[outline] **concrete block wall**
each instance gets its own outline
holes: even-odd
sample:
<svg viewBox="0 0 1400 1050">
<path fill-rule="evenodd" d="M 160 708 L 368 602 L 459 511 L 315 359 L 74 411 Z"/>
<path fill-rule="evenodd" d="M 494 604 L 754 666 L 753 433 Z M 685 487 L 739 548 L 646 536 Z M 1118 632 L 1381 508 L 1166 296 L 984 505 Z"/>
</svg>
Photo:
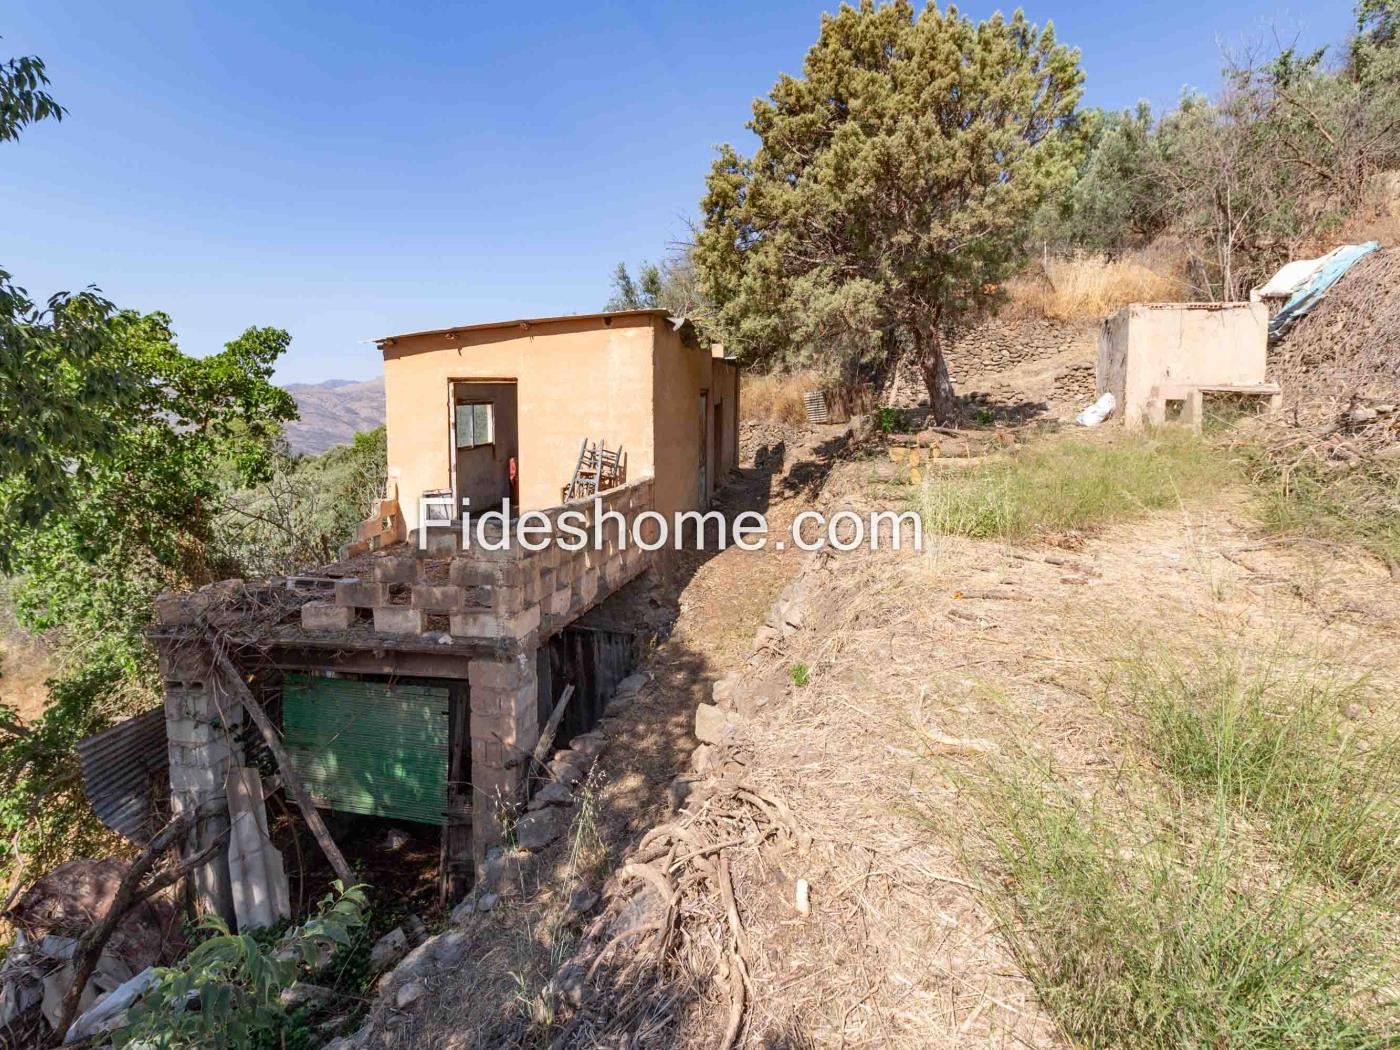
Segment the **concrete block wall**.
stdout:
<svg viewBox="0 0 1400 1050">
<path fill-rule="evenodd" d="M 219 688 L 212 655 L 203 641 L 162 639 L 157 644 L 163 688 L 170 769 L 171 808 L 173 815 L 204 806 L 212 812 L 198 823 L 183 845 L 184 856 L 197 853 L 229 830 L 226 789 L 230 771 L 245 764 L 239 733 L 245 717 L 242 705 L 234 702 L 226 689 Z M 193 890 L 203 906 L 218 912 L 229 923 L 234 920 L 232 891 L 227 863 L 221 855 L 191 874 Z"/>
<path fill-rule="evenodd" d="M 447 618 L 446 628 L 453 638 L 534 643 L 550 636 L 642 572 L 650 563 L 650 553 L 631 543 L 631 525 L 638 515 L 653 508 L 653 480 L 646 478 L 601 494 L 602 511 L 616 511 L 625 520 L 626 542 L 620 542 L 611 524 L 606 529 L 603 549 L 592 549 L 594 503 L 590 497 L 541 512 L 553 523 L 568 509 L 583 513 L 590 539 L 581 551 L 567 551 L 553 541 L 563 536 L 556 524 L 547 546 L 535 552 L 513 544 L 508 550 L 462 549 L 460 528 L 438 527 L 427 530 L 427 550 L 419 550 L 415 535 L 405 547 L 384 552 L 373 560 L 370 574 L 336 580 L 333 599 L 307 602 L 301 609 L 303 629 L 310 631 L 343 631 L 358 622 L 372 622 L 376 631 L 387 634 L 422 635 Z"/>
</svg>

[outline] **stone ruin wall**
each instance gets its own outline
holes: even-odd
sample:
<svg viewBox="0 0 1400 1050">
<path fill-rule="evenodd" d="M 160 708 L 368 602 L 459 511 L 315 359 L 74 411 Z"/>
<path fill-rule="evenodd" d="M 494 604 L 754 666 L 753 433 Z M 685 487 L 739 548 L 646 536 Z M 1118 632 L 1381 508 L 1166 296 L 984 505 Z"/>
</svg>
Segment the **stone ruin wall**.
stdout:
<svg viewBox="0 0 1400 1050">
<path fill-rule="evenodd" d="M 944 333 L 944 351 L 956 393 L 991 408 L 1015 409 L 1020 406 L 1032 415 L 1036 406 L 1046 406 L 1040 413 L 1055 415 L 1073 414 L 1095 399 L 1098 321 L 1065 322 L 1048 319 L 992 317 Z M 894 402 L 898 407 L 912 407 L 927 400 L 922 379 L 912 361 L 905 361 L 900 370 Z"/>
</svg>

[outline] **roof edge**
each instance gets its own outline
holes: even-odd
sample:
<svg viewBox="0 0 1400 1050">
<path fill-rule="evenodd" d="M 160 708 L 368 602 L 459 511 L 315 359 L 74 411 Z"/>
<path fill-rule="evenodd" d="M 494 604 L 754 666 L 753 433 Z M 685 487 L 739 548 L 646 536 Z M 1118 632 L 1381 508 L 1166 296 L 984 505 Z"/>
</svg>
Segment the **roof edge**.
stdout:
<svg viewBox="0 0 1400 1050">
<path fill-rule="evenodd" d="M 386 345 L 392 345 L 395 340 L 438 335 L 448 335 L 501 328 L 522 327 L 569 321 L 595 321 L 616 317 L 669 317 L 669 311 L 661 308 L 618 310 L 505 320 L 464 325 L 459 325 L 379 337 L 372 340 L 382 348 Z"/>
</svg>

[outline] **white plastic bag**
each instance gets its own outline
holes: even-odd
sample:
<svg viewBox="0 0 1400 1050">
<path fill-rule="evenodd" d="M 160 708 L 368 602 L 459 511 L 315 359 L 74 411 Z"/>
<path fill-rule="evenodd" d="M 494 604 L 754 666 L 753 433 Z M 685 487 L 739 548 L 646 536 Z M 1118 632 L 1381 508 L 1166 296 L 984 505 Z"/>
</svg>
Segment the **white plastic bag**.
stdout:
<svg viewBox="0 0 1400 1050">
<path fill-rule="evenodd" d="M 1092 404 L 1079 413 L 1073 421 L 1078 425 L 1088 427 L 1097 426 L 1111 415 L 1116 406 L 1116 400 L 1112 392 L 1106 392 Z"/>
</svg>

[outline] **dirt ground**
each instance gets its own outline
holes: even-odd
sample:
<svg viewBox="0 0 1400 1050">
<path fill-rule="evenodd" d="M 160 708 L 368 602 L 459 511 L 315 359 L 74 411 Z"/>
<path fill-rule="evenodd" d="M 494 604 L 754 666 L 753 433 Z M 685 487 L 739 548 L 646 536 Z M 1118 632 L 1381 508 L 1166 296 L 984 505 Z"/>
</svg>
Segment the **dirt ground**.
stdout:
<svg viewBox="0 0 1400 1050">
<path fill-rule="evenodd" d="M 1262 540 L 1238 497 L 1227 493 L 1211 504 L 1155 515 L 1089 536 L 1078 550 L 929 536 L 922 550 L 808 554 L 794 549 L 682 557 L 658 579 L 620 598 L 619 616 L 647 608 L 672 627 L 641 668 L 652 678 L 595 771 L 573 833 L 545 854 L 536 873 L 468 927 L 473 946 L 460 970 L 429 982 L 428 996 L 410 1012 L 377 1011 L 374 1046 L 720 1046 L 760 1048 L 1068 1046 L 1017 965 L 959 850 L 966 817 L 958 786 L 963 761 L 1009 749 L 1051 763 L 1072 781 L 1111 784 L 1125 758 L 1111 680 L 1119 659 L 1247 649 L 1371 675 L 1379 699 L 1394 689 L 1400 596 L 1382 565 L 1332 546 Z M 797 835 L 772 835 L 743 820 L 722 851 L 747 949 L 744 1008 L 736 1030 L 731 980 L 702 927 L 682 927 L 673 965 L 657 966 L 654 938 L 629 938 L 589 965 L 582 1010 L 552 994 L 549 979 L 601 926 L 596 910 L 615 916 L 630 906 L 618 875 L 649 829 L 676 817 L 695 740 L 694 711 L 726 672 L 752 697 L 724 774 L 790 815 Z M 725 510 L 766 509 L 775 533 L 820 493 L 823 507 L 906 509 L 908 499 L 881 459 L 851 455 L 839 427 L 818 431 L 750 428 L 745 469 L 725 495 Z M 786 629 L 759 628 L 781 591 L 787 599 Z M 685 906 L 724 930 L 725 907 L 703 901 Z M 797 907 L 799 879 L 810 889 L 806 913 Z M 1347 717 L 1389 717 L 1374 707 Z"/>
</svg>

